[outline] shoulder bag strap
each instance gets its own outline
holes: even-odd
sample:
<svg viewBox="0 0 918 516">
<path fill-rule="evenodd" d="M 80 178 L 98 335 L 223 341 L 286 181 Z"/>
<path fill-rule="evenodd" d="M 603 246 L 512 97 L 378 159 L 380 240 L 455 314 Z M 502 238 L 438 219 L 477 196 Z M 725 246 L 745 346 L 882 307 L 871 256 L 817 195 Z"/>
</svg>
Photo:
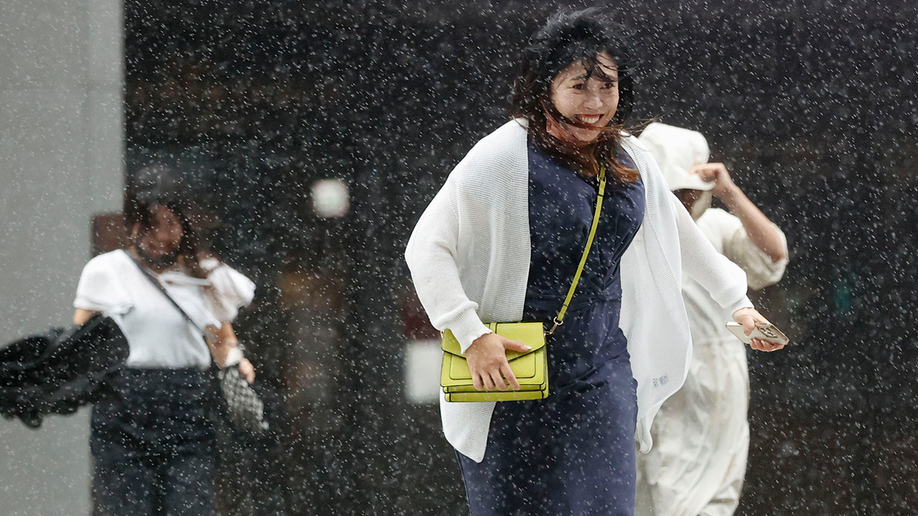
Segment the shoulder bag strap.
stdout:
<svg viewBox="0 0 918 516">
<path fill-rule="evenodd" d="M 606 183 L 606 171 L 605 166 L 600 166 L 599 183 L 597 198 L 591 228 L 580 262 L 565 300 L 559 313 L 553 320 L 553 326 L 544 334 L 551 335 L 555 331 L 557 327 L 563 324 L 564 317 L 578 285 L 580 277 L 585 266 L 595 235 L 598 226 L 604 195 Z"/>
<path fill-rule="evenodd" d="M 205 336 L 209 333 L 200 327 L 181 307 L 172 297 L 165 288 L 153 274 L 143 265 L 128 251 L 128 255 L 141 272 L 169 301 L 179 312 L 187 322 L 188 322 L 197 330 Z"/>
</svg>

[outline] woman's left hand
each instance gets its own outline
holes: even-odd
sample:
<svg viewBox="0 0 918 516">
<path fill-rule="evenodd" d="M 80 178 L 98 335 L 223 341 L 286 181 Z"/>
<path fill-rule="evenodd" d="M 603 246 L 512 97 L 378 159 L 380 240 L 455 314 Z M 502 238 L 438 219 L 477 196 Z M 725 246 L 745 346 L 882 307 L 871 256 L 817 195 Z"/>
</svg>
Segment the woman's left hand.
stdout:
<svg viewBox="0 0 918 516">
<path fill-rule="evenodd" d="M 745 334 L 748 336 L 755 330 L 756 326 L 764 324 L 769 324 L 769 321 L 761 315 L 758 311 L 751 307 L 747 307 L 736 311 L 733 315 L 733 319 L 744 327 Z M 767 352 L 776 351 L 784 348 L 784 344 L 753 338 L 749 346 L 753 349 Z"/>
<path fill-rule="evenodd" d="M 255 377 L 255 372 L 254 367 L 251 362 L 247 358 L 243 358 L 238 365 L 239 372 L 246 380 L 250 385 L 254 383 Z"/>
</svg>

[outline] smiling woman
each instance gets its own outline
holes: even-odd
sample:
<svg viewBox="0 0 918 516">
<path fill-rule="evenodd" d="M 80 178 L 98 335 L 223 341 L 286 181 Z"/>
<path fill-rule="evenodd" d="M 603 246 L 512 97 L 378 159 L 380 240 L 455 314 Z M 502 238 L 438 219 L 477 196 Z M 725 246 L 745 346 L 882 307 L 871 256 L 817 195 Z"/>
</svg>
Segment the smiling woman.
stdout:
<svg viewBox="0 0 918 516">
<path fill-rule="evenodd" d="M 608 52 L 601 52 L 595 58 L 593 63 L 581 61 L 574 63 L 557 75 L 551 85 L 551 96 L 552 104 L 560 115 L 561 123 L 554 119 L 549 119 L 547 128 L 548 132 L 560 140 L 568 140 L 576 144 L 588 145 L 595 141 L 612 120 L 617 110 L 619 99 L 617 66 Z"/>
<path fill-rule="evenodd" d="M 618 180 L 634 183 L 638 178 L 637 171 L 617 159 L 625 121 L 632 111 L 634 83 L 631 66 L 631 55 L 623 39 L 624 28 L 604 19 L 602 31 L 582 21 L 575 23 L 557 16 L 534 36 L 526 52 L 521 73 L 515 82 L 512 109 L 513 116 L 529 121 L 528 130 L 534 142 L 548 152 L 557 155 L 588 176 L 597 176 L 602 160 Z"/>
</svg>

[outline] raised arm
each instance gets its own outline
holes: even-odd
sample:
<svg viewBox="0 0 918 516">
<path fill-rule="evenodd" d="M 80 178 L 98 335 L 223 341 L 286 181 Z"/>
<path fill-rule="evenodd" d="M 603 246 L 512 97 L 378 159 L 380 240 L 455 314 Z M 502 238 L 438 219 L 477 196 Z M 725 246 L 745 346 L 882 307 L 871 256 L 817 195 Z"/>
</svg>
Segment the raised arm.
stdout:
<svg viewBox="0 0 918 516">
<path fill-rule="evenodd" d="M 787 259 L 787 247 L 780 231 L 755 204 L 751 201 L 733 181 L 723 163 L 706 163 L 694 166 L 692 172 L 698 174 L 703 181 L 716 183 L 711 193 L 716 197 L 721 200 L 731 213 L 740 219 L 750 241 L 759 249 L 769 256 L 774 263 Z"/>
</svg>

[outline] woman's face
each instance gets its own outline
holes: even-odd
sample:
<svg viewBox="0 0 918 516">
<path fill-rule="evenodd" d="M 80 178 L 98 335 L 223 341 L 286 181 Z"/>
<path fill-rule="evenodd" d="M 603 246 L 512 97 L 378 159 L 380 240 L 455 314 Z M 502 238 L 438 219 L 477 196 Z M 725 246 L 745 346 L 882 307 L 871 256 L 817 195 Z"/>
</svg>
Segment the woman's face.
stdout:
<svg viewBox="0 0 918 516">
<path fill-rule="evenodd" d="M 134 227 L 137 247 L 146 255 L 153 260 L 164 260 L 176 253 L 182 241 L 183 231 L 180 219 L 170 210 L 166 207 L 161 205 L 153 205 L 152 210 L 152 225 L 147 231 L 143 232 L 138 223 Z"/>
<path fill-rule="evenodd" d="M 617 66 L 608 53 L 597 54 L 599 68 L 592 73 L 580 62 L 575 62 L 559 73 L 552 82 L 550 93 L 551 99 L 556 109 L 567 119 L 574 120 L 591 127 L 583 128 L 561 123 L 561 127 L 549 119 L 548 132 L 557 138 L 574 143 L 585 144 L 594 142 L 601 133 L 601 129 L 609 124 L 616 112 L 619 100 L 618 75 Z"/>
</svg>

